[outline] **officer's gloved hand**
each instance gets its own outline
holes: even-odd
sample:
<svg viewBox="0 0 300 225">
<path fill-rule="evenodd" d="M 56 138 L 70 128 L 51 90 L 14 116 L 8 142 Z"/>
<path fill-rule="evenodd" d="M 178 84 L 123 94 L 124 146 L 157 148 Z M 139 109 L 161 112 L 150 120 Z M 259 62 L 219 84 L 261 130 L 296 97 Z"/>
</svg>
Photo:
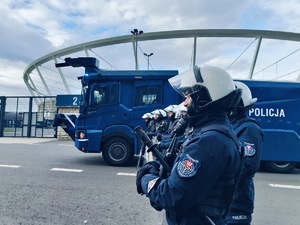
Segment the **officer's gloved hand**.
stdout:
<svg viewBox="0 0 300 225">
<path fill-rule="evenodd" d="M 151 161 L 147 163 L 146 163 L 142 168 L 138 170 L 137 174 L 136 179 L 137 192 L 140 194 L 144 194 L 143 190 L 142 189 L 141 181 L 143 176 L 147 174 L 152 174 L 158 176 L 159 176 L 159 170 L 160 164 L 155 161 Z"/>
<path fill-rule="evenodd" d="M 160 134 L 157 135 L 157 140 L 160 141 L 162 140 L 162 135 Z"/>
</svg>

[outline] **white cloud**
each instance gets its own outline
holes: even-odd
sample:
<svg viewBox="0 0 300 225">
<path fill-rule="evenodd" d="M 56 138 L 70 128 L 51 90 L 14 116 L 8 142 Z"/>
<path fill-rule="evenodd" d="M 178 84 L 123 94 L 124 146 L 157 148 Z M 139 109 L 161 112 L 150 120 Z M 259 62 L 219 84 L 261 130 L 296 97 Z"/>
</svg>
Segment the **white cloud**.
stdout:
<svg viewBox="0 0 300 225">
<path fill-rule="evenodd" d="M 298 9 L 300 4 L 297 0 L 277 1 L 257 0 L 258 1 L 247 0 L 243 1 L 233 0 L 216 1 L 202 0 L 176 1 L 172 0 L 149 1 L 131 0 L 124 1 L 88 0 L 70 0 L 66 1 L 52 0 L 47 1 L 39 0 L 2 0 L 0 7 L 1 28 L 0 45 L 0 60 L 1 64 L 0 79 L 0 95 L 6 95 L 8 88 L 17 84 L 16 89 L 21 90 L 21 86 L 26 94 L 26 86 L 22 80 L 23 70 L 36 59 L 53 51 L 76 44 L 93 40 L 130 34 L 131 30 L 135 28 L 148 32 L 171 30 L 192 29 L 252 29 L 275 30 L 294 32 L 299 32 L 300 13 Z M 155 52 L 151 59 L 151 66 L 156 69 L 176 69 L 183 70 L 190 66 L 192 51 L 192 41 L 182 40 L 170 40 L 165 42 L 145 43 L 140 43 L 141 48 L 147 53 Z M 231 49 L 213 40 L 201 40 L 198 46 L 198 51 L 197 59 L 199 63 L 213 63 L 227 67 L 252 40 L 242 41 L 240 50 L 233 45 Z M 132 45 L 128 47 L 117 47 L 109 50 L 105 48 L 97 52 L 117 68 L 128 67 L 133 67 Z M 278 55 L 278 59 L 294 49 L 288 49 L 275 54 L 269 47 L 265 47 L 266 52 L 259 57 L 258 67 L 262 68 L 272 62 L 268 55 Z M 238 63 L 231 68 L 234 71 L 242 70 L 242 65 L 249 63 L 249 59 L 241 58 Z M 142 68 L 146 68 L 146 60 L 140 55 L 140 63 Z M 11 78 L 12 74 L 19 79 L 16 83 Z M 168 61 L 169 56 L 173 56 L 172 61 Z M 106 65 L 102 61 L 99 65 Z"/>
<path fill-rule="evenodd" d="M 6 60 L 0 60 L 0 69 L 1 67 L 0 76 L 0 96 L 17 96 L 19 95 L 24 96 L 22 95 L 30 96 L 29 92 L 25 86 L 22 76 L 23 70 L 20 68 L 23 68 L 27 65 L 20 61 L 15 61 L 13 65 L 12 65 L 10 61 Z"/>
</svg>

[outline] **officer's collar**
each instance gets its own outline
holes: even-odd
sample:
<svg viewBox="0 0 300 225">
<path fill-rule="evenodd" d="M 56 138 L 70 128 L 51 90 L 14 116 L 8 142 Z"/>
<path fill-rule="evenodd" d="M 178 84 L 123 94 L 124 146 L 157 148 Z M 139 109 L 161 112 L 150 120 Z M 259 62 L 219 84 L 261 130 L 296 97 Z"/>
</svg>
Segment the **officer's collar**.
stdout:
<svg viewBox="0 0 300 225">
<path fill-rule="evenodd" d="M 224 123 L 224 118 L 229 124 L 229 120 L 227 116 L 226 111 L 220 111 L 216 112 L 208 112 L 202 113 L 198 115 L 194 116 L 189 116 L 188 121 L 189 119 L 189 126 L 192 127 L 196 127 L 203 126 L 207 124 L 215 123 L 217 121 L 222 120 Z"/>
</svg>

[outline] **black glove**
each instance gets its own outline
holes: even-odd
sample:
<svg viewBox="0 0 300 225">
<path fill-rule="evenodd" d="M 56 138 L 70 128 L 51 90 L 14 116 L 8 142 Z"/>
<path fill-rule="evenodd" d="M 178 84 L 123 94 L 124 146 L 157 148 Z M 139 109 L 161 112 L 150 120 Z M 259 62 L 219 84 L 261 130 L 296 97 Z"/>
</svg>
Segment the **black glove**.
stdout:
<svg viewBox="0 0 300 225">
<path fill-rule="evenodd" d="M 141 180 L 144 175 L 148 174 L 152 174 L 158 176 L 159 176 L 159 169 L 160 165 L 155 161 L 151 161 L 147 163 L 142 167 L 142 168 L 138 170 L 137 174 L 136 179 L 137 192 L 140 194 L 144 194 L 143 190 L 142 189 Z"/>
<path fill-rule="evenodd" d="M 160 141 L 162 140 L 162 135 L 160 134 L 157 135 L 157 140 Z"/>
</svg>

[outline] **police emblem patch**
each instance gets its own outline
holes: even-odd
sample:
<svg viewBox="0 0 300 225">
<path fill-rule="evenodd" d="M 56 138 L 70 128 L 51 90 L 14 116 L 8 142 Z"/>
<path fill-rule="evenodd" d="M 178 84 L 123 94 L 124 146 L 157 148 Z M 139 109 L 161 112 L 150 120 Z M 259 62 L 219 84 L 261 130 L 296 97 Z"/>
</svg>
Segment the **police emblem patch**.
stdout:
<svg viewBox="0 0 300 225">
<path fill-rule="evenodd" d="M 187 154 L 183 159 L 178 162 L 177 167 L 177 171 L 180 177 L 185 177 L 185 178 L 194 176 L 199 168 L 201 163 L 199 161 L 192 158 Z"/>
<path fill-rule="evenodd" d="M 255 145 L 250 143 L 244 142 L 243 146 L 244 144 L 244 147 L 246 156 L 252 156 L 254 155 L 256 151 L 255 150 Z"/>
</svg>

